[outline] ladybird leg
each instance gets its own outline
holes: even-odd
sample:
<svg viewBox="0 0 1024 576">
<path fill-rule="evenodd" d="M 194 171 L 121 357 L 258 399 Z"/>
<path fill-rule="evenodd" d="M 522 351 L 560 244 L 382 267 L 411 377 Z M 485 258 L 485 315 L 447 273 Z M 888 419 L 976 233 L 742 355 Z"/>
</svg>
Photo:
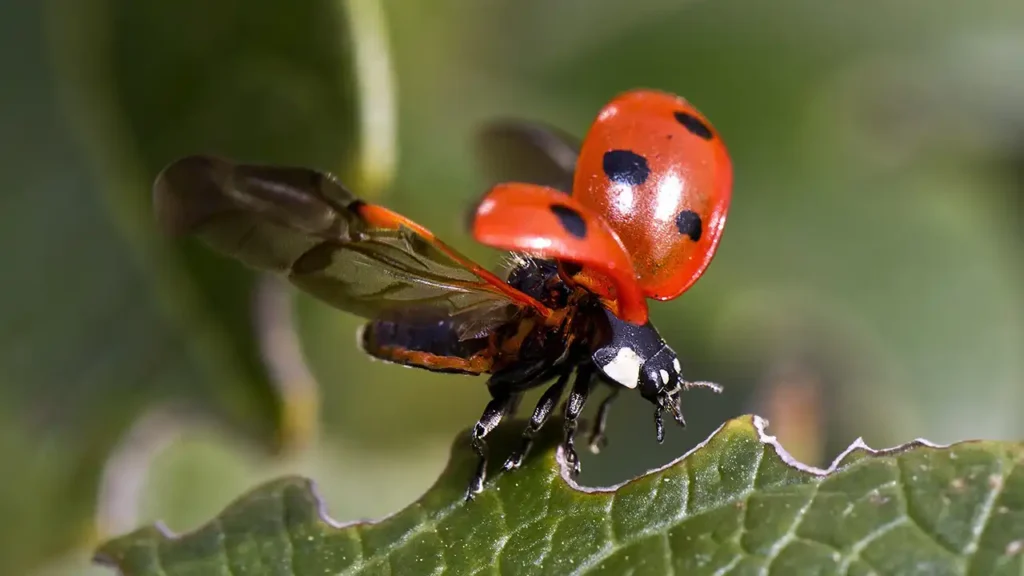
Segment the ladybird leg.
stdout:
<svg viewBox="0 0 1024 576">
<path fill-rule="evenodd" d="M 608 415 L 611 405 L 618 395 L 621 389 L 619 386 L 613 386 L 610 393 L 600 405 L 598 411 L 594 425 L 591 431 L 588 444 L 592 453 L 596 454 L 607 445 L 607 438 L 605 433 Z"/>
<path fill-rule="evenodd" d="M 557 404 L 571 375 L 571 371 L 566 371 L 561 374 L 555 383 L 546 390 L 536 405 L 531 418 L 523 432 L 521 447 L 509 456 L 503 467 L 506 471 L 519 468 L 533 444 L 533 437 L 546 423 Z"/>
<path fill-rule="evenodd" d="M 654 418 L 656 431 L 656 441 L 660 444 L 664 442 L 664 427 L 662 415 L 665 408 L 660 399 L 655 408 Z"/>
<path fill-rule="evenodd" d="M 663 414 L 666 410 L 670 412 L 677 424 L 684 428 L 687 426 L 681 410 L 681 399 L 678 395 L 668 391 L 664 391 L 656 397 L 654 418 L 656 431 L 656 439 L 659 444 L 664 442 L 664 429 Z"/>
<path fill-rule="evenodd" d="M 573 477 L 579 474 L 581 470 L 579 459 L 574 446 L 574 440 L 579 418 L 593 385 L 595 370 L 593 364 L 587 363 L 577 368 L 576 377 L 573 387 L 565 404 L 564 447 L 566 462 Z"/>
<path fill-rule="evenodd" d="M 516 402 L 521 393 L 514 392 L 509 386 L 501 386 L 492 389 L 492 399 L 486 407 L 482 415 L 471 432 L 471 445 L 478 458 L 477 468 L 468 486 L 465 497 L 467 501 L 472 500 L 474 496 L 482 491 L 486 476 L 486 470 L 488 459 L 488 449 L 484 438 L 497 427 L 509 410 Z"/>
<path fill-rule="evenodd" d="M 519 409 L 522 399 L 523 395 L 521 394 L 515 394 L 512 401 L 508 406 L 505 413 L 505 417 L 513 417 Z"/>
</svg>

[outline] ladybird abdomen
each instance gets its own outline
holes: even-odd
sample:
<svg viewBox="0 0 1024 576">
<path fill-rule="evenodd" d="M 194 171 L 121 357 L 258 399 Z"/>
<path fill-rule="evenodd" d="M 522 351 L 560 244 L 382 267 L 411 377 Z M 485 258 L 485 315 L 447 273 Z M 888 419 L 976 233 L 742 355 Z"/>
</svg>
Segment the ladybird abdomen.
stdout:
<svg viewBox="0 0 1024 576">
<path fill-rule="evenodd" d="M 359 332 L 357 340 L 361 349 L 371 356 L 389 362 L 440 372 L 479 374 L 489 371 L 493 362 L 487 337 L 462 339 L 450 320 L 420 323 L 411 323 L 377 320 L 365 324 Z"/>
</svg>

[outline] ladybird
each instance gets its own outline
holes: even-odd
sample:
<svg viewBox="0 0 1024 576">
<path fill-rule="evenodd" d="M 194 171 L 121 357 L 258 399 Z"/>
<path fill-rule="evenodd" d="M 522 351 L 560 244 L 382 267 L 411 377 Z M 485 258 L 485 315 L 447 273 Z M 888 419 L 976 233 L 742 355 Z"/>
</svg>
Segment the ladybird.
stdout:
<svg viewBox="0 0 1024 576">
<path fill-rule="evenodd" d="M 518 468 L 567 388 L 563 450 L 572 475 L 581 471 L 575 445 L 578 419 L 591 393 L 601 381 L 610 387 L 588 436 L 590 449 L 599 452 L 611 403 L 621 389 L 634 389 L 654 405 L 656 439 L 663 442 L 666 411 L 682 426 L 681 391 L 695 386 L 721 391 L 717 383 L 684 381 L 678 356 L 649 321 L 646 298 L 674 298 L 696 280 L 707 266 L 720 237 L 730 194 L 728 158 L 711 125 L 681 98 L 649 91 L 634 91 L 618 97 L 604 108 L 580 147 L 570 136 L 540 124 L 499 121 L 482 130 L 479 149 L 485 170 L 496 180 L 472 211 L 471 235 L 482 244 L 509 251 L 504 272 L 496 275 L 457 252 L 422 226 L 382 206 L 361 201 L 331 174 L 307 168 L 247 164 L 207 155 L 191 155 L 171 163 L 158 174 L 152 190 L 157 221 L 171 234 L 196 236 L 213 250 L 258 270 L 279 274 L 299 288 L 337 308 L 368 320 L 359 330 L 358 343 L 369 356 L 392 363 L 445 373 L 486 376 L 491 399 L 470 435 L 479 462 L 466 490 L 467 501 L 483 490 L 488 459 L 486 437 L 516 408 L 524 392 L 548 383 L 523 433 L 522 445 L 503 462 L 506 470 Z"/>
<path fill-rule="evenodd" d="M 632 259 L 638 282 L 645 297 L 660 300 L 672 300 L 687 290 L 703 274 L 715 255 L 724 228 L 732 194 L 732 164 L 726 147 L 713 125 L 693 106 L 681 97 L 661 91 L 642 89 L 621 93 L 601 109 L 581 145 L 561 131 L 543 124 L 506 121 L 493 123 L 482 132 L 479 147 L 495 183 L 518 178 L 565 191 L 602 216 L 619 237 Z M 512 176 L 523 158 L 530 161 L 530 168 L 518 168 L 519 177 Z"/>
</svg>

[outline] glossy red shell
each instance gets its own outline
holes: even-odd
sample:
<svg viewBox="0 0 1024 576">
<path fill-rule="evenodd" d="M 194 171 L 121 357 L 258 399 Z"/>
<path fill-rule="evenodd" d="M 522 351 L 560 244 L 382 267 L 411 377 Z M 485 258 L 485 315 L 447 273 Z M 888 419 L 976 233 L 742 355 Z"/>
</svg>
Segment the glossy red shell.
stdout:
<svg viewBox="0 0 1024 576">
<path fill-rule="evenodd" d="M 733 176 L 730 157 L 718 133 L 703 115 L 684 99 L 667 93 L 649 90 L 634 90 L 618 96 L 603 108 L 584 139 L 577 164 L 572 196 L 603 217 L 620 238 L 630 255 L 643 293 L 648 298 L 667 300 L 679 296 L 701 276 L 713 258 L 720 240 L 730 202 Z"/>
<path fill-rule="evenodd" d="M 504 183 L 492 187 L 477 208 L 473 225 L 473 237 L 482 244 L 500 249 L 519 251 L 536 256 L 578 263 L 597 275 L 583 275 L 577 278 L 587 289 L 601 297 L 615 314 L 626 321 L 641 325 L 648 321 L 647 303 L 635 279 L 634 267 L 626 250 L 615 233 L 601 217 L 562 191 L 545 186 L 523 183 Z"/>
</svg>

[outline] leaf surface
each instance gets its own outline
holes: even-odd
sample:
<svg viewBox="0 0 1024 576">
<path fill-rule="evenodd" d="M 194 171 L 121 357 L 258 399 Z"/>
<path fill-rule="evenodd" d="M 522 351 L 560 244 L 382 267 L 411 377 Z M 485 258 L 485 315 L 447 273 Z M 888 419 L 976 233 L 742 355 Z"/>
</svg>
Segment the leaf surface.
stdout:
<svg viewBox="0 0 1024 576">
<path fill-rule="evenodd" d="M 381 521 L 340 525 L 328 519 L 310 480 L 291 476 L 263 485 L 229 506 L 218 518 L 189 535 L 173 536 L 159 527 L 146 527 L 103 545 L 96 560 L 116 566 L 126 575 L 171 574 L 539 574 L 837 574 L 1020 574 L 1024 567 L 1024 444 L 976 441 L 941 447 L 918 441 L 885 451 L 873 451 L 857 441 L 826 471 L 797 464 L 764 430 L 766 422 L 750 415 L 727 422 L 702 445 L 669 465 L 611 489 L 586 489 L 564 480 L 557 425 L 548 425 L 543 441 L 521 470 L 496 476 L 477 499 L 467 504 L 460 499 L 475 459 L 463 436 L 455 443 L 449 466 L 432 489 L 411 506 Z M 497 434 L 494 454 L 515 445 L 516 427 L 508 426 Z"/>
</svg>

